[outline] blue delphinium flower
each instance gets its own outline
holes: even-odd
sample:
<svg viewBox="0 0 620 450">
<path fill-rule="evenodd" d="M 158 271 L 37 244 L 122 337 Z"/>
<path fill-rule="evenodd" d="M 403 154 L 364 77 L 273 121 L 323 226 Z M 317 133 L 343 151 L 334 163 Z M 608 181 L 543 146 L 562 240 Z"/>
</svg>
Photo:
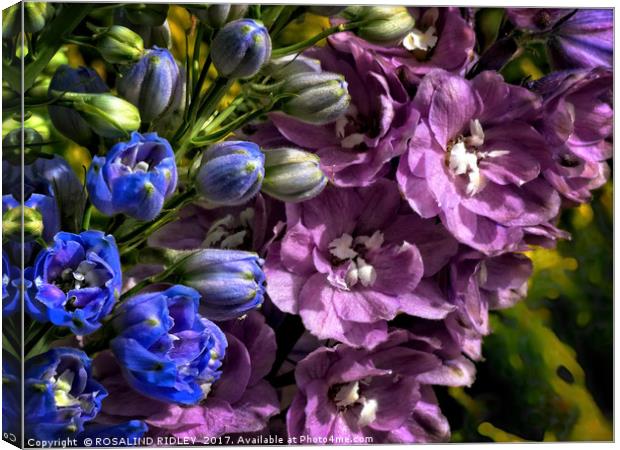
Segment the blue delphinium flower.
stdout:
<svg viewBox="0 0 620 450">
<path fill-rule="evenodd" d="M 5 318 L 16 311 L 19 304 L 20 294 L 20 270 L 11 263 L 8 257 L 3 250 L 2 255 L 2 313 Z"/>
<path fill-rule="evenodd" d="M 251 142 L 239 141 L 226 141 L 211 146 L 204 151 L 200 169 L 197 176 L 196 185 L 199 194 L 205 199 L 216 204 L 237 205 L 245 203 L 259 191 L 265 174 L 264 164 L 265 158 L 258 145 Z"/>
<path fill-rule="evenodd" d="M 107 390 L 91 377 L 91 360 L 83 351 L 70 348 L 55 348 L 26 361 L 24 390 L 25 402 L 25 422 L 30 425 L 26 428 L 31 438 L 46 440 L 61 439 L 83 431 L 85 423 L 91 421 L 99 412 L 103 398 L 107 397 Z"/>
<path fill-rule="evenodd" d="M 34 319 L 45 322 L 49 321 L 56 325 L 68 327 L 75 335 L 85 335 L 91 333 L 100 327 L 102 319 L 111 311 L 120 292 L 122 281 L 122 275 L 119 255 L 114 238 L 99 231 L 86 231 L 78 235 L 64 232 L 57 233 L 51 245 L 40 252 L 35 261 L 32 271 L 34 282 L 30 295 L 26 297 L 25 305 L 28 312 Z"/>
<path fill-rule="evenodd" d="M 153 133 L 142 134 L 133 132 L 129 141 L 118 143 L 112 147 L 106 156 L 94 158 L 87 174 L 86 183 L 91 200 L 95 207 L 107 215 L 123 213 L 140 220 L 153 220 L 160 212 L 166 198 L 173 194 L 177 183 L 177 171 L 173 151 L 168 141 Z"/>
<path fill-rule="evenodd" d="M 111 348 L 122 368 L 126 380 L 132 387 L 146 396 L 163 401 L 185 404 L 196 404 L 205 397 L 212 385 L 220 376 L 220 369 L 227 345 L 225 335 L 215 324 L 204 318 L 198 313 L 200 294 L 193 289 L 178 284 L 162 292 L 141 294 L 127 300 L 121 307 L 112 325 L 120 334 L 110 342 Z"/>
<path fill-rule="evenodd" d="M 222 321 L 237 318 L 260 306 L 263 302 L 265 289 L 265 275 L 261 267 L 263 261 L 256 253 L 232 250 L 206 249 L 194 253 L 184 259 L 177 270 L 183 283 L 199 291 L 202 297 L 201 306 L 201 312 L 211 320 Z"/>
<path fill-rule="evenodd" d="M 154 47 L 135 63 L 131 65 L 122 73 L 117 82 L 118 94 L 139 108 L 142 121 L 147 123 L 165 116 L 179 107 L 183 96 L 183 80 L 181 72 L 177 64 L 169 50 L 158 47 Z"/>
</svg>

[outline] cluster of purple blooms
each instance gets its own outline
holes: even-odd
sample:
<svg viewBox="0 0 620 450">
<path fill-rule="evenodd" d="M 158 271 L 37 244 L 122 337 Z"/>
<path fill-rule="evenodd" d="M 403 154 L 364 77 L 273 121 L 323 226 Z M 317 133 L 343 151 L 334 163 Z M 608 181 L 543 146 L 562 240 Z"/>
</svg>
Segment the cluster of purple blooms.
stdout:
<svg viewBox="0 0 620 450">
<path fill-rule="evenodd" d="M 472 11 L 455 8 L 389 8 L 386 20 L 380 7 L 331 11 L 333 26 L 362 23 L 292 58 L 277 58 L 266 27 L 244 16 L 244 9 L 220 4 L 217 9 L 188 9 L 215 31 L 210 55 L 224 85 L 234 79 L 268 80 L 279 95 L 264 116 L 234 130 L 234 137 L 200 149 L 192 161 L 176 147 L 185 135 L 168 131 L 202 114 L 186 104 L 185 72 L 168 49 L 154 45 L 120 68 L 115 87 L 127 110 L 114 120 L 99 113 L 107 107 L 111 90 L 93 69 L 61 66 L 51 80 L 49 114 L 57 131 L 92 150 L 105 141 L 107 149 L 94 155 L 83 187 L 63 158 L 38 158 L 25 166 L 24 202 L 10 179 L 4 184 L 3 217 L 18 209 L 41 228 L 25 234 L 23 272 L 17 267 L 22 246 L 10 243 L 3 248 L 3 312 L 7 318 L 18 310 L 22 277 L 25 312 L 35 324 L 66 329 L 66 335 L 26 362 L 26 421 L 39 424 L 29 432 L 38 439 L 103 436 L 146 436 L 204 437 L 281 434 L 286 437 L 338 438 L 341 442 L 408 443 L 448 441 L 451 430 L 434 393 L 433 386 L 470 386 L 475 380 L 475 362 L 482 359 L 482 340 L 489 332 L 488 311 L 510 307 L 525 296 L 533 264 L 523 253 L 535 246 L 551 247 L 568 235 L 556 226 L 562 208 L 589 201 L 592 191 L 607 181 L 612 153 L 612 10 L 513 9 L 505 12 L 514 32 L 546 40 L 552 72 L 542 78 L 517 85 L 506 83 L 497 70 L 480 70 Z M 154 5 L 149 11 L 126 7 L 118 21 L 137 32 L 164 26 L 165 15 Z M 386 43 L 368 21 L 396 21 L 395 9 L 404 14 L 404 32 Z M 85 208 L 111 218 L 106 232 L 81 227 Z M 126 256 L 136 250 L 150 255 L 137 263 Z M 2 373 L 9 382 L 15 378 L 8 362 Z"/>
</svg>

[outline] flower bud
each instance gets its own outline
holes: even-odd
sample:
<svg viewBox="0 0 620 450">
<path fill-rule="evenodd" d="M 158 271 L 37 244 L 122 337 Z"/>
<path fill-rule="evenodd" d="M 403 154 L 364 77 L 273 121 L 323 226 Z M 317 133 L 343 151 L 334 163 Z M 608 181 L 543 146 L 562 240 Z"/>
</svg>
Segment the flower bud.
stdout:
<svg viewBox="0 0 620 450">
<path fill-rule="evenodd" d="M 97 49 L 105 60 L 110 63 L 117 64 L 128 63 L 137 60 L 143 55 L 144 51 L 143 40 L 138 34 L 128 28 L 119 25 L 115 25 L 103 30 L 96 35 Z"/>
<path fill-rule="evenodd" d="M 249 19 L 241 19 L 229 23 L 219 30 L 212 43 L 211 52 L 213 63 L 219 75 L 228 78 L 244 78 L 254 76 L 271 57 L 271 40 L 267 29 L 259 22 Z"/>
<path fill-rule="evenodd" d="M 49 86 L 51 82 L 51 77 L 46 75 L 42 75 L 37 77 L 34 82 L 32 86 L 28 89 L 27 94 L 28 96 L 36 98 L 45 98 L 49 89 Z"/>
<path fill-rule="evenodd" d="M 404 6 L 384 6 L 368 7 L 354 6 L 346 9 L 344 13 L 345 17 L 355 22 L 362 22 L 355 32 L 361 38 L 375 44 L 393 44 L 402 40 L 411 30 L 415 26 L 415 21 Z"/>
<path fill-rule="evenodd" d="M 163 24 L 167 17 L 169 6 L 168 4 L 158 3 L 131 3 L 124 5 L 124 11 L 127 18 L 130 22 L 136 25 L 158 26 Z"/>
<path fill-rule="evenodd" d="M 42 137 L 34 128 L 23 128 L 23 142 L 22 139 L 22 133 L 20 129 L 16 129 L 12 130 L 3 138 L 2 143 L 7 159 L 14 161 L 20 160 L 19 159 L 22 148 L 27 161 L 30 160 L 30 155 L 33 153 L 40 153 L 44 142 Z"/>
<path fill-rule="evenodd" d="M 26 240 L 31 240 L 36 238 L 42 236 L 44 228 L 44 223 L 42 215 L 37 209 L 22 205 L 7 210 L 3 215 L 2 222 L 2 226 L 4 237 L 8 239 L 19 239 L 20 235 L 22 212 L 23 210 L 23 224 L 24 236 Z"/>
<path fill-rule="evenodd" d="M 283 112 L 304 122 L 314 124 L 325 124 L 335 120 L 346 112 L 350 103 L 350 97 L 347 90 L 347 84 L 342 75 L 328 72 L 318 73 L 307 72 L 294 75 L 285 80 L 279 89 L 279 93 L 293 95 L 284 101 L 282 108 Z"/>
<path fill-rule="evenodd" d="M 77 111 L 81 117 L 95 133 L 103 137 L 115 139 L 128 136 L 133 131 L 137 130 L 140 125 L 140 115 L 138 109 L 133 105 L 127 101 L 110 94 L 86 94 L 68 93 L 63 96 L 63 100 L 67 102 L 73 110 Z"/>
<path fill-rule="evenodd" d="M 319 60 L 300 55 L 293 54 L 271 60 L 263 69 L 263 72 L 272 78 L 277 81 L 285 79 L 295 74 L 308 72 L 315 73 L 321 73 L 321 65 Z"/>
<path fill-rule="evenodd" d="M 240 18 L 244 16 L 248 9 L 248 5 L 238 4 L 199 4 L 197 5 L 188 6 L 187 9 L 193 14 L 202 22 L 212 28 L 220 28 L 227 23 Z"/>
<path fill-rule="evenodd" d="M 287 202 L 299 202 L 307 200 L 316 196 L 323 190 L 327 183 L 327 178 L 319 166 L 319 157 L 312 153 L 292 148 L 279 148 L 275 149 L 264 150 L 265 158 L 265 177 L 261 190 L 274 198 Z"/>
<path fill-rule="evenodd" d="M 216 204 L 237 205 L 245 203 L 259 191 L 264 177 L 264 156 L 257 145 L 251 142 L 237 141 L 226 141 L 211 146 L 204 153 L 196 181 L 196 186 L 199 193 L 204 199 Z"/>
<path fill-rule="evenodd" d="M 61 65 L 54 74 L 50 83 L 48 92 L 52 98 L 51 91 L 79 93 L 103 93 L 108 91 L 107 86 L 95 71 L 87 67 L 72 68 L 67 65 Z M 93 130 L 77 111 L 72 110 L 70 107 L 53 103 L 48 106 L 49 116 L 55 128 L 66 137 L 83 146 L 88 146 L 97 141 L 97 137 Z"/>
<path fill-rule="evenodd" d="M 346 9 L 346 6 L 342 6 L 320 5 L 313 5 L 308 7 L 308 11 L 313 14 L 326 17 L 336 15 L 340 13 Z"/>
<path fill-rule="evenodd" d="M 265 284 L 265 275 L 261 268 L 263 261 L 256 253 L 234 250 L 204 249 L 193 253 L 183 259 L 177 269 L 183 284 L 197 290 L 201 295 L 201 313 L 210 320 L 220 321 L 238 318 L 261 305 L 264 298 Z"/>
<path fill-rule="evenodd" d="M 139 61 L 129 66 L 121 75 L 117 82 L 117 93 L 139 108 L 142 121 L 148 123 L 161 118 L 178 108 L 183 96 L 183 80 L 179 67 L 171 53 L 166 49 L 155 47 L 147 52 Z"/>
<path fill-rule="evenodd" d="M 26 33 L 35 33 L 41 31 L 45 25 L 53 16 L 54 12 L 54 8 L 51 3 L 43 2 L 23 2 L 23 29 Z M 22 3 L 18 3 L 9 7 L 3 11 L 3 38 L 9 38 L 18 34 L 21 30 L 21 16 L 20 11 Z"/>
</svg>

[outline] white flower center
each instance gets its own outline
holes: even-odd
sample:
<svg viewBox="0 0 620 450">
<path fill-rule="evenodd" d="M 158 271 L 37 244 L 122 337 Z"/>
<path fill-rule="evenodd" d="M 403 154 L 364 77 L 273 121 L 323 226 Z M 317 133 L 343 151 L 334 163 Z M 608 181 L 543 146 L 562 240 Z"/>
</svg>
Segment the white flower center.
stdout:
<svg viewBox="0 0 620 450">
<path fill-rule="evenodd" d="M 486 179 L 480 170 L 478 164 L 480 160 L 487 158 L 491 158 L 503 156 L 509 153 L 507 150 L 495 150 L 487 152 L 481 151 L 477 149 L 484 144 L 485 138 L 483 129 L 478 119 L 470 121 L 470 136 L 464 138 L 460 137 L 448 148 L 449 156 L 449 168 L 453 174 L 458 176 L 465 175 L 468 177 L 468 183 L 466 189 L 466 193 L 471 196 L 475 195 L 481 191 L 486 185 Z"/>
<path fill-rule="evenodd" d="M 345 409 L 356 404 L 361 404 L 362 406 L 358 420 L 358 424 L 360 427 L 364 427 L 375 421 L 378 404 L 377 400 L 371 399 L 361 396 L 359 391 L 360 385 L 360 381 L 353 381 L 341 386 L 334 398 L 337 408 Z"/>
<path fill-rule="evenodd" d="M 66 370 L 56 379 L 52 377 L 51 381 L 53 386 L 54 400 L 57 407 L 66 407 L 80 405 L 80 401 L 70 394 L 70 393 L 75 375 L 71 370 Z"/>
<path fill-rule="evenodd" d="M 245 241 L 248 234 L 248 230 L 251 226 L 254 215 L 254 208 L 246 208 L 236 217 L 231 214 L 227 215 L 213 223 L 210 227 L 202 244 L 202 248 L 207 248 L 218 247 L 224 249 L 233 249 L 241 247 Z"/>
<path fill-rule="evenodd" d="M 364 259 L 355 248 L 356 247 L 362 252 L 379 249 L 382 245 L 384 240 L 383 234 L 377 230 L 370 236 L 358 236 L 354 240 L 352 236 L 346 233 L 330 242 L 328 246 L 330 253 L 340 260 L 349 262 L 349 263 L 343 282 L 338 283 L 343 289 L 348 290 L 359 282 L 362 286 L 367 287 L 371 286 L 375 283 L 377 276 L 375 268 Z M 363 246 L 363 249 L 359 249 L 359 246 Z"/>
<path fill-rule="evenodd" d="M 338 407 L 347 407 L 352 405 L 356 403 L 359 399 L 359 381 L 348 383 L 341 387 L 334 398 L 335 402 Z"/>
<path fill-rule="evenodd" d="M 403 47 L 412 52 L 416 50 L 428 51 L 437 45 L 438 38 L 436 35 L 436 30 L 434 26 L 430 26 L 427 30 L 423 32 L 415 28 L 409 33 L 405 37 L 402 42 Z"/>
</svg>

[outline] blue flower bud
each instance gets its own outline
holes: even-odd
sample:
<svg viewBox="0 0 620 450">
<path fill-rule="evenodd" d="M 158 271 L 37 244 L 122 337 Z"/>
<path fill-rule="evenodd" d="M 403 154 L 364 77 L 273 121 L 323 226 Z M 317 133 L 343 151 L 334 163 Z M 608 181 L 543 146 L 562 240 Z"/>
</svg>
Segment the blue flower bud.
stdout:
<svg viewBox="0 0 620 450">
<path fill-rule="evenodd" d="M 49 441 L 75 436 L 84 430 L 84 425 L 93 419 L 100 412 L 102 400 L 107 396 L 107 392 L 102 385 L 93 379 L 91 372 L 91 360 L 82 350 L 58 347 L 25 361 L 24 406 L 24 421 L 32 426 L 26 427 L 27 438 Z"/>
<path fill-rule="evenodd" d="M 325 124 L 335 120 L 347 111 L 350 103 L 350 98 L 347 88 L 347 84 L 342 75 L 328 72 L 318 73 L 306 72 L 293 75 L 285 80 L 279 89 L 279 94 L 289 94 L 290 96 L 285 99 L 282 106 L 283 112 L 304 122 L 315 124 Z"/>
<path fill-rule="evenodd" d="M 267 29 L 259 22 L 249 19 L 240 19 L 229 23 L 219 30 L 212 43 L 211 52 L 213 63 L 219 75 L 228 78 L 244 78 L 254 76 L 271 57 L 271 40 Z"/>
<path fill-rule="evenodd" d="M 202 295 L 201 306 L 201 311 L 207 318 L 217 321 L 222 321 L 237 318 L 260 306 L 263 302 L 265 289 L 265 276 L 261 267 L 263 262 L 256 253 L 234 250 L 204 249 L 193 253 L 185 257 L 179 265 L 177 271 L 181 278 L 183 283 L 197 290 Z"/>
<path fill-rule="evenodd" d="M 148 51 L 144 57 L 124 70 L 117 81 L 118 93 L 138 108 L 143 122 L 148 123 L 161 118 L 178 108 L 183 96 L 183 79 L 178 65 L 169 50 L 155 47 Z"/>
<path fill-rule="evenodd" d="M 415 20 L 409 13 L 406 7 L 400 6 L 350 6 L 344 11 L 343 15 L 350 20 L 356 22 L 361 21 L 362 23 L 356 28 L 355 33 L 360 37 L 372 43 L 382 45 L 388 45 L 397 43 L 403 39 L 411 30 L 415 24 Z"/>
<path fill-rule="evenodd" d="M 211 146 L 204 151 L 199 172 L 196 179 L 196 186 L 199 193 L 204 199 L 216 204 L 237 205 L 245 203 L 259 191 L 264 177 L 264 156 L 257 144 L 241 141 L 226 141 Z"/>
<path fill-rule="evenodd" d="M 98 30 L 95 36 L 96 42 L 96 46 L 101 55 L 108 63 L 118 64 L 127 63 L 138 60 L 144 54 L 144 47 L 143 40 L 138 34 L 126 27 L 118 25 L 114 25 L 110 27 Z"/>
<path fill-rule="evenodd" d="M 34 286 L 33 291 L 25 303 L 26 309 L 33 319 L 43 322 L 51 322 L 55 325 L 67 327 L 76 335 L 90 334 L 99 328 L 104 317 L 110 313 L 120 292 L 122 281 L 122 275 L 118 250 L 114 238 L 99 231 L 85 231 L 78 235 L 64 232 L 57 233 L 51 245 L 38 254 L 33 267 Z"/>
<path fill-rule="evenodd" d="M 160 137 L 155 133 L 142 134 L 133 132 L 129 141 L 116 143 L 105 157 L 94 157 L 86 177 L 86 186 L 93 205 L 103 213 L 107 215 L 123 213 L 140 220 L 152 220 L 160 213 L 165 200 L 173 194 L 177 183 L 177 170 L 173 151 L 167 140 Z"/>
<path fill-rule="evenodd" d="M 103 93 L 108 91 L 108 88 L 104 82 L 93 69 L 82 67 L 76 69 L 72 68 L 67 65 L 61 65 L 54 74 L 51 80 L 49 87 L 49 91 L 87 93 Z M 55 128 L 66 137 L 83 146 L 88 146 L 97 142 L 97 137 L 91 128 L 78 112 L 66 106 L 61 106 L 53 103 L 48 106 L 49 116 Z"/>
<path fill-rule="evenodd" d="M 278 81 L 285 79 L 293 75 L 306 72 L 317 73 L 321 73 L 321 65 L 319 60 L 300 55 L 293 54 L 271 60 L 263 69 L 263 72 L 275 80 Z"/>
<path fill-rule="evenodd" d="M 119 363 L 127 381 L 133 388 L 144 395 L 161 401 L 185 404 L 196 404 L 205 398 L 212 385 L 222 375 L 220 370 L 227 345 L 226 337 L 219 327 L 198 313 L 200 294 L 193 289 L 178 284 L 164 291 L 138 295 L 129 299 L 119 309 L 119 313 L 112 323 L 119 335 L 111 341 L 111 348 Z"/>
<path fill-rule="evenodd" d="M 240 18 L 244 16 L 248 9 L 248 5 L 238 4 L 195 4 L 186 8 L 202 22 L 212 28 L 220 28 L 227 23 Z"/>
<path fill-rule="evenodd" d="M 317 196 L 326 186 L 328 179 L 319 166 L 319 157 L 315 154 L 292 148 L 265 149 L 265 177 L 261 190 L 274 198 L 287 202 L 301 202 Z"/>
</svg>

